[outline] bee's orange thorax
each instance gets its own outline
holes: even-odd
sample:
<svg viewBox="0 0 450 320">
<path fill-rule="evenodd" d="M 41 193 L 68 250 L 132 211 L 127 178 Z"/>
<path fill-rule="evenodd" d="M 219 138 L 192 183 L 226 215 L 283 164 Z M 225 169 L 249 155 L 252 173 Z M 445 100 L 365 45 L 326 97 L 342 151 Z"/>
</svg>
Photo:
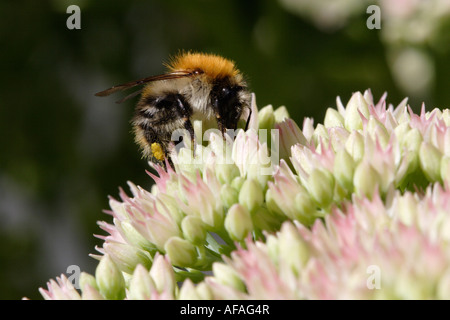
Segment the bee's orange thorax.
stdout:
<svg viewBox="0 0 450 320">
<path fill-rule="evenodd" d="M 192 53 L 184 53 L 174 57 L 171 61 L 167 66 L 171 72 L 175 71 L 190 70 L 201 70 L 204 74 L 213 79 L 220 78 L 231 77 L 235 76 L 240 72 L 235 67 L 233 62 L 220 56 L 212 54 Z"/>
</svg>

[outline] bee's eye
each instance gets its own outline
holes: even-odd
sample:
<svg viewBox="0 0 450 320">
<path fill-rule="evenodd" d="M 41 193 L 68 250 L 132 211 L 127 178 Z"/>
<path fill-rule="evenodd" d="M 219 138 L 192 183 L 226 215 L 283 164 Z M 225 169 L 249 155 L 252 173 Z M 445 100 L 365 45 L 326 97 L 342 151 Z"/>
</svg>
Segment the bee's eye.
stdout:
<svg viewBox="0 0 450 320">
<path fill-rule="evenodd" d="M 213 88 L 211 93 L 212 103 L 217 106 L 218 106 L 219 102 L 223 104 L 226 104 L 236 99 L 236 87 L 230 86 L 229 84 L 217 83 Z"/>
</svg>

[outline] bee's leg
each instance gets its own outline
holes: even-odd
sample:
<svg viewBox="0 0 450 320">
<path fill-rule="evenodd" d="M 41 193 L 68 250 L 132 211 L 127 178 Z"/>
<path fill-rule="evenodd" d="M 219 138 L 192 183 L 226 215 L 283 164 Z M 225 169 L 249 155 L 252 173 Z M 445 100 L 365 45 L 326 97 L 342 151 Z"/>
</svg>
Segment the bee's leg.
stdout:
<svg viewBox="0 0 450 320">
<path fill-rule="evenodd" d="M 191 142 L 191 149 L 192 147 L 194 158 L 195 156 L 196 146 L 196 142 L 194 129 L 192 124 L 190 120 L 190 109 L 187 108 L 183 103 L 180 98 L 177 98 L 177 102 L 179 111 L 180 111 L 183 118 L 184 123 L 184 127 L 188 132 L 190 136 Z"/>
<path fill-rule="evenodd" d="M 191 147 L 193 150 L 193 155 L 195 158 L 196 148 L 196 142 L 194 129 L 190 119 L 185 117 L 184 119 L 183 117 L 184 123 L 184 127 L 189 133 L 191 141 Z"/>
<path fill-rule="evenodd" d="M 248 129 L 249 124 L 251 117 L 252 113 L 252 109 L 250 108 L 249 116 L 248 116 L 244 131 L 247 131 Z"/>
<path fill-rule="evenodd" d="M 225 134 L 226 128 L 222 119 L 219 113 L 216 113 L 216 116 L 218 128 L 222 134 L 223 137 L 225 137 Z"/>
<path fill-rule="evenodd" d="M 167 159 L 167 163 L 170 167 L 174 169 L 175 167 L 173 162 L 170 156 L 168 154 Z M 165 171 L 167 171 L 167 167 L 166 162 L 163 162 L 163 164 Z"/>
<path fill-rule="evenodd" d="M 165 147 L 164 149 L 162 142 L 156 142 L 153 140 L 150 145 L 151 154 L 149 156 L 149 160 L 154 163 L 163 167 L 165 171 L 167 171 L 166 160 L 167 159 L 172 166 L 173 163 L 171 162 L 170 155 Z"/>
<path fill-rule="evenodd" d="M 166 164 L 165 160 L 168 159 L 170 160 L 170 155 L 168 151 L 167 144 L 160 140 L 152 140 L 151 144 L 150 142 L 151 158 L 152 162 L 156 163 L 163 167 L 167 170 Z"/>
</svg>

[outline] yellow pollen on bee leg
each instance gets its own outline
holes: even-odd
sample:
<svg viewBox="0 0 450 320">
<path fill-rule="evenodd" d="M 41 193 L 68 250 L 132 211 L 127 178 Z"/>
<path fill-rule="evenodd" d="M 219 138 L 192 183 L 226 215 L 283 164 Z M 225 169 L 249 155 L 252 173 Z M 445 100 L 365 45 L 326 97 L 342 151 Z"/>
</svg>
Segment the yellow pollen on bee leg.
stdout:
<svg viewBox="0 0 450 320">
<path fill-rule="evenodd" d="M 164 160 L 164 153 L 160 144 L 155 142 L 151 144 L 151 150 L 153 155 L 157 160 L 162 161 Z"/>
</svg>

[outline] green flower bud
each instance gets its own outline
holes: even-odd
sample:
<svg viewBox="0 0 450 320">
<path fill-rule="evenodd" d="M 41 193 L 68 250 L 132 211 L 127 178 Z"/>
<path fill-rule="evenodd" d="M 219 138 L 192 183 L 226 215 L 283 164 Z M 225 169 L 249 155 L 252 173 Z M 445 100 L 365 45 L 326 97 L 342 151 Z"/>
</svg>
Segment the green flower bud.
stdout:
<svg viewBox="0 0 450 320">
<path fill-rule="evenodd" d="M 189 279 L 186 279 L 181 286 L 178 298 L 180 300 L 212 300 L 213 296 L 209 287 L 205 282 L 198 283 L 196 287 L 193 282 Z"/>
<path fill-rule="evenodd" d="M 96 280 L 94 276 L 87 273 L 86 272 L 82 272 L 80 275 L 79 281 L 79 285 L 84 295 L 84 288 L 88 286 L 93 289 L 96 290 L 98 290 L 98 288 Z"/>
<path fill-rule="evenodd" d="M 396 126 L 394 128 L 394 133 L 397 138 L 399 143 L 403 146 L 406 141 L 405 140 L 406 135 L 411 131 L 411 128 L 409 122 L 403 122 L 405 123 L 400 123 Z"/>
<path fill-rule="evenodd" d="M 385 148 L 389 142 L 390 136 L 386 129 L 384 125 L 374 117 L 370 116 L 367 126 L 367 129 L 369 133 L 373 140 L 377 139 L 382 147 Z"/>
<path fill-rule="evenodd" d="M 358 132 L 357 131 L 353 131 L 350 135 L 345 144 L 345 147 L 348 153 L 351 155 L 355 162 L 357 162 L 361 161 L 364 155 L 364 139 L 362 135 Z"/>
<path fill-rule="evenodd" d="M 198 245 L 204 242 L 206 238 L 206 226 L 200 218 L 195 216 L 188 216 L 183 219 L 181 226 L 184 238 L 189 241 L 193 243 Z"/>
<path fill-rule="evenodd" d="M 197 172 L 201 167 L 202 159 L 203 155 L 207 153 L 202 145 L 197 145 L 196 148 L 195 158 L 192 151 L 192 150 L 188 148 L 181 148 L 177 154 L 172 156 L 173 161 L 177 172 L 182 172 L 186 176 L 193 180 L 195 179 Z M 174 195 L 174 193 L 169 193 L 170 195 Z"/>
<path fill-rule="evenodd" d="M 285 217 L 281 220 L 280 217 L 275 214 L 272 214 L 268 209 L 263 207 L 260 207 L 252 213 L 252 219 L 254 227 L 254 229 L 264 230 L 268 232 L 278 230 L 281 224 L 281 222 L 279 222 L 285 220 Z"/>
<path fill-rule="evenodd" d="M 442 119 L 443 112 L 438 108 L 434 108 L 434 109 L 428 112 L 426 112 L 426 117 L 429 118 L 431 114 L 435 114 L 433 115 L 438 119 Z"/>
<path fill-rule="evenodd" d="M 420 165 L 424 173 L 428 180 L 433 181 L 440 181 L 441 161 L 442 154 L 438 149 L 431 144 L 423 142 L 420 148 L 419 155 Z"/>
<path fill-rule="evenodd" d="M 166 181 L 166 190 L 164 194 L 166 194 L 169 200 L 171 198 L 173 199 L 179 197 L 180 193 L 180 185 L 178 179 L 179 178 L 175 175 L 173 175 L 168 179 Z"/>
<path fill-rule="evenodd" d="M 258 182 L 262 188 L 263 187 L 264 187 L 269 179 L 270 175 L 266 172 L 272 172 L 273 170 L 272 166 L 271 165 L 270 159 L 267 155 L 261 156 L 265 159 L 260 161 L 262 162 L 260 163 L 250 164 L 248 165 L 247 174 L 247 179 L 253 180 Z"/>
<path fill-rule="evenodd" d="M 258 115 L 259 129 L 266 129 L 271 130 L 274 126 L 275 120 L 274 111 L 272 105 L 267 105 L 269 106 L 263 107 L 260 111 L 259 109 Z"/>
<path fill-rule="evenodd" d="M 409 175 L 415 171 L 416 171 L 419 166 L 419 155 L 418 151 L 406 151 L 403 155 L 400 166 L 398 167 L 395 178 L 395 183 L 397 186 L 401 186 L 403 184 L 404 180 L 408 178 L 408 174 Z"/>
<path fill-rule="evenodd" d="M 216 175 L 220 182 L 225 184 L 225 183 L 229 184 L 230 183 L 237 177 L 239 177 L 240 173 L 238 167 L 233 163 L 216 163 L 214 167 Z"/>
<path fill-rule="evenodd" d="M 138 264 L 142 264 L 147 267 L 151 266 L 151 259 L 147 252 L 127 244 L 111 242 L 106 242 L 103 247 L 106 252 L 109 256 L 114 262 L 120 270 L 125 272 L 131 274 L 133 273 L 134 269 Z"/>
<path fill-rule="evenodd" d="M 266 245 L 268 250 L 268 254 L 270 258 L 274 263 L 275 265 L 279 265 L 280 248 L 279 247 L 279 238 L 273 235 L 274 234 L 269 234 L 266 239 Z"/>
<path fill-rule="evenodd" d="M 157 254 L 155 257 L 154 262 L 151 268 L 149 273 L 154 283 L 156 288 L 160 293 L 164 292 L 168 292 L 175 295 L 176 291 L 178 288 L 176 283 L 175 276 L 172 265 L 168 259 L 164 256 Z M 187 246 L 183 243 L 179 247 Z M 179 238 L 178 239 L 188 243 L 187 241 Z M 178 243 L 174 243 L 174 245 L 179 245 Z M 189 251 L 193 249 L 188 248 Z M 174 263 L 172 259 L 172 261 L 175 266 L 175 261 Z"/>
<path fill-rule="evenodd" d="M 271 146 L 273 150 L 274 145 L 278 151 L 279 159 L 283 159 L 289 163 L 290 162 L 291 150 L 292 146 L 297 144 L 306 145 L 308 142 L 300 129 L 296 123 L 291 119 L 287 119 L 275 125 L 275 130 L 279 130 L 276 132 L 272 132 L 272 134 L 275 144 Z"/>
<path fill-rule="evenodd" d="M 196 290 L 196 288 L 193 282 L 188 278 L 183 283 L 180 289 L 179 295 L 178 298 L 180 300 L 199 300 L 201 299 Z"/>
<path fill-rule="evenodd" d="M 239 203 L 242 205 L 250 212 L 258 208 L 263 204 L 264 200 L 264 196 L 263 191 L 259 183 L 252 179 L 247 179 L 242 186 L 239 195 Z"/>
<path fill-rule="evenodd" d="M 359 91 L 353 94 L 346 107 L 345 120 L 345 125 L 346 129 L 350 131 L 362 129 L 362 121 L 360 113 L 368 119 L 370 114 L 369 113 L 368 106 L 364 97 Z"/>
<path fill-rule="evenodd" d="M 442 113 L 442 118 L 446 126 L 449 127 L 450 125 L 450 109 L 445 109 Z"/>
<path fill-rule="evenodd" d="M 312 225 L 316 218 L 316 205 L 309 194 L 305 191 L 306 192 L 299 192 L 295 197 L 294 204 L 295 202 L 296 214 L 292 217 L 288 217 L 293 220 L 297 220 L 303 224 L 307 226 Z"/>
<path fill-rule="evenodd" d="M 152 293 L 155 289 L 155 285 L 146 268 L 139 264 L 135 269 L 132 277 L 129 284 L 129 291 L 127 296 L 129 300 L 147 300 L 151 298 Z"/>
<path fill-rule="evenodd" d="M 320 124 L 318 124 L 315 130 L 312 138 L 316 145 L 323 143 L 327 144 L 329 140 L 329 138 L 328 131 L 324 125 Z"/>
<path fill-rule="evenodd" d="M 418 152 L 420 149 L 421 143 L 422 145 L 423 138 L 419 130 L 415 128 L 407 132 L 404 137 L 403 141 L 402 141 L 407 150 L 414 151 Z"/>
<path fill-rule="evenodd" d="M 96 269 L 95 275 L 98 288 L 103 297 L 107 299 L 114 300 L 122 300 L 125 296 L 125 282 L 121 272 L 113 261 L 106 253 L 101 259 Z"/>
<path fill-rule="evenodd" d="M 239 192 L 234 188 L 231 185 L 225 184 L 223 185 L 222 185 L 220 193 L 222 202 L 226 208 L 230 208 L 233 204 L 237 203 L 239 198 Z"/>
<path fill-rule="evenodd" d="M 223 263 L 213 263 L 212 268 L 214 276 L 218 282 L 226 286 L 229 286 L 245 293 L 246 288 L 242 280 L 239 276 L 237 272 L 230 266 Z"/>
<path fill-rule="evenodd" d="M 279 234 L 279 244 L 278 244 L 280 259 L 280 263 L 282 263 L 284 267 L 289 268 L 297 277 L 300 273 L 300 272 L 309 260 L 310 254 L 308 246 L 300 235 L 298 231 L 292 223 L 286 222 L 288 223 L 284 223 Z"/>
<path fill-rule="evenodd" d="M 308 141 L 302 131 L 295 122 L 291 119 L 287 119 L 277 124 L 276 128 L 278 128 L 280 132 L 280 144 L 282 144 L 281 149 L 285 149 L 286 154 L 290 155 L 290 148 L 296 144 L 307 145 Z"/>
<path fill-rule="evenodd" d="M 231 184 L 232 187 L 238 191 L 240 191 L 241 188 L 243 184 L 246 180 L 245 178 L 239 176 L 234 179 L 233 180 Z"/>
<path fill-rule="evenodd" d="M 145 238 L 133 227 L 129 221 L 124 221 L 120 222 L 120 227 L 128 243 L 129 243 L 144 250 L 145 251 L 152 252 L 152 253 L 156 251 L 156 246 Z M 119 226 L 118 222 L 115 226 Z"/>
<path fill-rule="evenodd" d="M 325 128 L 340 127 L 344 127 L 345 118 L 335 109 L 331 108 L 328 108 L 325 115 L 324 124 Z"/>
<path fill-rule="evenodd" d="M 104 300 L 104 297 L 99 293 L 97 289 L 88 284 L 85 284 L 82 290 L 82 300 Z"/>
<path fill-rule="evenodd" d="M 318 169 L 314 169 L 308 178 L 307 183 L 307 187 L 309 192 L 316 203 L 322 207 L 328 207 L 331 203 L 333 199 L 334 193 L 334 185 L 335 183 L 333 175 L 327 171 L 322 170 Z"/>
<path fill-rule="evenodd" d="M 179 196 L 173 196 L 166 194 L 160 194 L 157 198 L 161 201 L 156 201 L 156 207 L 159 212 L 169 215 L 175 222 L 178 226 L 180 224 L 185 215 L 180 209 L 176 199 Z M 181 193 L 177 193 L 177 195 L 179 194 Z"/>
<path fill-rule="evenodd" d="M 290 118 L 289 113 L 286 107 L 284 106 L 279 106 L 274 112 L 275 121 L 276 123 L 280 123 L 284 121 L 286 118 Z"/>
<path fill-rule="evenodd" d="M 350 135 L 350 133 L 344 128 L 338 127 L 328 128 L 329 138 L 330 136 L 330 142 L 334 151 L 339 150 L 343 148 L 346 142 Z"/>
<path fill-rule="evenodd" d="M 249 233 L 253 231 L 253 225 L 252 220 L 250 214 L 247 209 L 243 206 L 238 204 L 234 204 L 229 210 L 226 216 L 224 225 L 226 230 L 229 234 L 232 239 L 236 241 L 240 241 L 244 239 Z"/>
<path fill-rule="evenodd" d="M 309 118 L 305 117 L 303 123 L 302 132 L 305 138 L 308 143 L 310 142 L 314 133 L 314 120 L 311 118 Z"/>
<path fill-rule="evenodd" d="M 173 265 L 181 267 L 192 267 L 197 260 L 197 253 L 196 249 L 194 245 L 188 241 L 177 237 L 171 237 L 165 244 L 164 248 L 171 261 Z"/>
<path fill-rule="evenodd" d="M 277 215 L 282 217 L 285 216 L 285 215 L 283 211 L 279 206 L 275 197 L 274 192 L 274 191 L 269 188 L 266 192 L 266 196 L 265 197 L 266 201 L 266 205 L 270 212 Z"/>
<path fill-rule="evenodd" d="M 109 202 L 110 208 L 115 212 L 116 216 L 121 217 L 121 220 L 130 219 L 130 217 L 126 209 L 125 208 L 125 204 L 114 199 L 110 199 Z"/>
<path fill-rule="evenodd" d="M 354 188 L 356 192 L 359 196 L 364 196 L 371 199 L 374 193 L 376 187 L 379 187 L 381 182 L 381 178 L 377 171 L 366 161 L 363 161 L 357 166 L 355 171 L 353 180 Z"/>
<path fill-rule="evenodd" d="M 400 197 L 397 198 L 397 206 L 395 211 L 393 212 L 397 212 L 398 216 L 398 217 L 402 223 L 408 226 L 412 226 L 415 222 L 414 219 L 418 216 L 417 213 L 417 202 L 413 194 L 407 192 L 404 196 Z"/>
<path fill-rule="evenodd" d="M 342 149 L 337 152 L 335 156 L 333 171 L 335 177 L 338 183 L 346 189 L 352 193 L 353 187 L 353 176 L 355 168 L 355 162 L 353 159 L 345 149 Z"/>
<path fill-rule="evenodd" d="M 415 128 L 411 129 L 409 125 L 409 121 L 401 124 L 395 129 L 395 133 L 399 140 L 400 147 L 407 150 L 403 152 L 400 166 L 397 170 L 395 179 L 396 185 L 401 185 L 404 180 L 408 178 L 408 175 L 416 171 L 419 165 L 419 152 L 423 139 L 421 134 L 419 130 Z"/>
<path fill-rule="evenodd" d="M 213 296 L 210 288 L 207 283 L 203 282 L 201 282 L 196 286 L 196 290 L 197 294 L 201 300 L 212 300 L 213 298 Z"/>
</svg>

